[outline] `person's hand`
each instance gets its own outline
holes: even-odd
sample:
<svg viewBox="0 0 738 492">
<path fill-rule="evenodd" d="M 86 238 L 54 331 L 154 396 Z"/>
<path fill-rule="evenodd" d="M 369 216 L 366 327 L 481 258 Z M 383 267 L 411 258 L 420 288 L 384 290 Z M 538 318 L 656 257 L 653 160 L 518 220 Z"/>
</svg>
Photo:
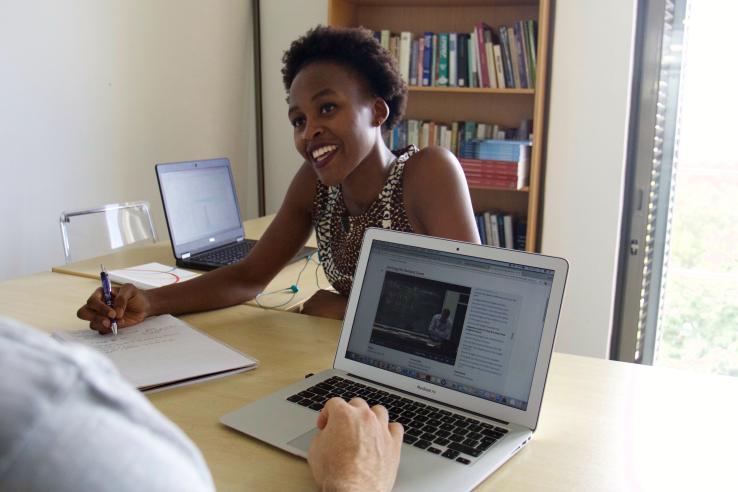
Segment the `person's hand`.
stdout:
<svg viewBox="0 0 738 492">
<path fill-rule="evenodd" d="M 341 320 L 344 317 L 348 301 L 347 297 L 331 291 L 320 289 L 304 303 L 300 313 L 311 315 Z"/>
<path fill-rule="evenodd" d="M 348 403 L 338 397 L 328 400 L 318 416 L 317 426 L 321 431 L 310 445 L 308 461 L 315 479 L 321 490 L 340 491 L 390 491 L 394 483 L 399 465 L 401 445 L 404 431 L 402 425 L 396 422 L 388 423 L 388 411 L 380 404 L 370 409 L 364 399 L 354 398 Z"/>
<path fill-rule="evenodd" d="M 86 302 L 77 312 L 77 316 L 81 319 L 90 321 L 90 328 L 102 334 L 111 332 L 111 319 L 116 318 L 118 328 L 125 328 L 136 324 L 144 320 L 150 313 L 150 303 L 143 291 L 138 289 L 131 284 L 126 284 L 122 286 L 112 288 L 113 308 L 106 305 L 104 301 L 102 288 L 96 289 Z"/>
</svg>

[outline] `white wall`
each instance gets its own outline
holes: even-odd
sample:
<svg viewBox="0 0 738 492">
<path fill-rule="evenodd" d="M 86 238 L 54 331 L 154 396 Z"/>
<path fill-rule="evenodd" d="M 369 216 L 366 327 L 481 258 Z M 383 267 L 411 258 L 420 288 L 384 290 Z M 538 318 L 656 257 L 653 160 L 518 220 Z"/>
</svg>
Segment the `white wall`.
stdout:
<svg viewBox="0 0 738 492">
<path fill-rule="evenodd" d="M 636 0 L 607 1 L 568 0 L 556 2 L 552 66 L 542 247 L 543 253 L 562 256 L 569 260 L 570 270 L 555 349 L 559 351 L 605 358 L 609 357 L 609 343 L 612 320 L 628 119 Z"/>
<path fill-rule="evenodd" d="M 46 270 L 64 262 L 57 219 L 61 211 L 145 198 L 151 202 L 159 235 L 168 237 L 153 169 L 154 163 L 225 156 L 231 159 L 244 216 L 257 215 L 253 111 L 253 74 L 251 2 L 242 0 L 203 2 L 196 0 L 66 0 L 0 0 L 0 207 L 2 234 L 0 241 L 0 279 Z"/>
<path fill-rule="evenodd" d="M 270 0 L 261 2 L 260 9 L 262 43 L 261 48 L 265 181 L 266 212 L 275 213 L 281 204 L 292 177 L 302 163 L 302 159 L 294 148 L 292 128 L 287 117 L 286 93 L 283 86 L 281 73 L 283 53 L 289 48 L 291 42 L 311 28 L 319 24 L 327 24 L 328 0 L 305 0 L 298 2 L 291 0 Z"/>
</svg>

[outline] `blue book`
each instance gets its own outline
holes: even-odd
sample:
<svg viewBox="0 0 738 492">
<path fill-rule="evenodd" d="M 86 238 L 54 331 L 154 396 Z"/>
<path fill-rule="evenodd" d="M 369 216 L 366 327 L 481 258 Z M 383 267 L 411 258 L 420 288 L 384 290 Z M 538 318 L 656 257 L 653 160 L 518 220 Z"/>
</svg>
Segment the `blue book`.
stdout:
<svg viewBox="0 0 738 492">
<path fill-rule="evenodd" d="M 422 77 L 422 86 L 431 86 L 431 74 L 433 51 L 432 47 L 433 33 L 431 32 L 424 32 L 423 70 Z"/>
</svg>

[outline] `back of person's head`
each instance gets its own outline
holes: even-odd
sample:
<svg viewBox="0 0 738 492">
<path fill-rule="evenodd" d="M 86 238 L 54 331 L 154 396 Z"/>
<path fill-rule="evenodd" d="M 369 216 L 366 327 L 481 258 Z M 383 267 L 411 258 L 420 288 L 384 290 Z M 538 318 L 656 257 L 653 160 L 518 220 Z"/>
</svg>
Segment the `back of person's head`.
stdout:
<svg viewBox="0 0 738 492">
<path fill-rule="evenodd" d="M 400 74 L 394 57 L 378 43 L 370 30 L 363 28 L 345 28 L 326 26 L 319 26 L 310 30 L 303 36 L 292 42 L 290 48 L 284 54 L 282 72 L 285 89 L 289 92 L 292 83 L 299 72 L 309 64 L 319 62 L 330 62 L 344 66 L 362 79 L 374 96 L 382 98 L 389 107 L 389 114 L 383 126 L 385 130 L 391 129 L 404 115 L 407 98 L 407 87 Z"/>
</svg>

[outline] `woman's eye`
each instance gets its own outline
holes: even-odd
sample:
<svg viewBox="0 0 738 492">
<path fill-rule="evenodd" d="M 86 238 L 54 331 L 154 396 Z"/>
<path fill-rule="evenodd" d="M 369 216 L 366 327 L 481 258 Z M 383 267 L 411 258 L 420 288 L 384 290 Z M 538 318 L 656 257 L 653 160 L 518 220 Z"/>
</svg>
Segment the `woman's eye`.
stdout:
<svg viewBox="0 0 738 492">
<path fill-rule="evenodd" d="M 300 117 L 293 120 L 292 121 L 292 125 L 294 128 L 298 128 L 303 125 L 304 121 L 304 118 Z"/>
<path fill-rule="evenodd" d="M 325 103 L 327 104 L 323 104 L 320 108 L 320 111 L 323 115 L 332 111 L 336 108 L 336 105 L 331 103 Z"/>
</svg>

